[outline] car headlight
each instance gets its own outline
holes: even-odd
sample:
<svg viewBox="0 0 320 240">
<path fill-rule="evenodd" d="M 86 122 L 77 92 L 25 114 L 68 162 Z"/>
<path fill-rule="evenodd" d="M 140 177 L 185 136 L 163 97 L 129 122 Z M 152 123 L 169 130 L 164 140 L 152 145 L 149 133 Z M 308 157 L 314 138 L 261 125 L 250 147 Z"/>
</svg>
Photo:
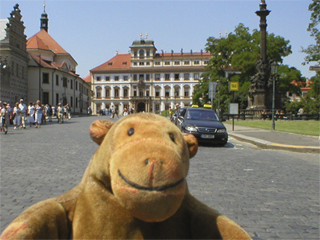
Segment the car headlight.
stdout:
<svg viewBox="0 0 320 240">
<path fill-rule="evenodd" d="M 219 129 L 218 128 L 217 133 L 226 133 L 226 129 Z"/>
<path fill-rule="evenodd" d="M 190 132 L 197 132 L 197 129 L 195 127 L 191 126 L 186 126 L 185 129 L 186 130 Z"/>
</svg>

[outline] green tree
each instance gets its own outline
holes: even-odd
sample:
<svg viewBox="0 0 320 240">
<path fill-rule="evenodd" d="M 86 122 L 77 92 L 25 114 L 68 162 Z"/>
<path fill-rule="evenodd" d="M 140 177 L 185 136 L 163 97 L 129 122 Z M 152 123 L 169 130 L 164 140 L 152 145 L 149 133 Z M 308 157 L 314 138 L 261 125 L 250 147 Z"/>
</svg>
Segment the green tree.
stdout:
<svg viewBox="0 0 320 240">
<path fill-rule="evenodd" d="M 300 87 L 299 86 L 295 86 L 292 82 L 294 80 L 298 82 L 304 82 L 304 84 L 306 80 L 304 76 L 303 78 L 301 72 L 294 67 L 290 67 L 287 65 L 281 65 L 278 70 L 279 78 L 279 90 L 282 96 L 284 97 L 288 91 L 289 92 L 294 93 L 300 95 L 301 93 Z"/>
<path fill-rule="evenodd" d="M 311 89 L 307 94 L 305 98 L 306 104 L 306 112 L 310 114 L 320 114 L 320 72 L 317 72 L 316 76 L 313 77 L 309 80 L 312 82 L 310 86 L 311 88 Z"/>
<path fill-rule="evenodd" d="M 194 93 L 193 102 L 195 103 L 199 103 L 199 97 L 203 98 L 204 103 L 210 101 L 209 96 L 207 95 L 209 83 L 211 81 L 220 81 L 220 94 L 221 110 L 225 112 L 231 100 L 239 103 L 242 109 L 247 107 L 248 91 L 250 84 L 250 79 L 257 71 L 257 62 L 260 58 L 260 32 L 254 30 L 251 34 L 248 28 L 241 23 L 235 28 L 234 32 L 229 33 L 226 38 L 221 38 L 209 37 L 207 40 L 206 51 L 211 53 L 212 57 L 210 59 L 206 69 L 207 72 L 203 75 Z M 268 45 L 267 52 L 268 57 L 278 62 L 282 62 L 283 57 L 287 56 L 292 53 L 288 40 L 286 40 L 282 37 L 271 34 L 267 34 L 267 41 Z M 228 91 L 228 86 L 231 81 L 239 81 L 240 89 L 238 92 L 232 93 Z M 217 109 L 217 105 L 218 99 L 215 99 L 214 104 Z"/>
<path fill-rule="evenodd" d="M 320 32 L 318 28 L 320 21 L 320 1 L 318 0 L 313 0 L 311 4 L 309 6 L 308 10 L 311 11 L 311 15 L 310 19 L 311 21 L 308 26 L 307 30 L 310 32 L 310 36 L 314 37 L 315 39 L 315 44 L 312 44 L 307 47 L 308 48 L 301 50 L 308 55 L 305 58 L 305 62 L 302 64 L 304 64 L 315 61 L 319 61 L 320 59 Z"/>
</svg>

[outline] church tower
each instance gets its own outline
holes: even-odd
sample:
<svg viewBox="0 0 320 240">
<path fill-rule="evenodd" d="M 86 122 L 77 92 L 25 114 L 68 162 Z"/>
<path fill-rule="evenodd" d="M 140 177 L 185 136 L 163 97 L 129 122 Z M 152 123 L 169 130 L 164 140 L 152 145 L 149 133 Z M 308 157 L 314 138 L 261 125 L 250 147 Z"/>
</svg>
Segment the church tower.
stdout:
<svg viewBox="0 0 320 240">
<path fill-rule="evenodd" d="M 46 5 L 44 3 L 44 11 L 41 16 L 40 23 L 40 30 L 44 29 L 47 33 L 48 31 L 48 16 L 45 10 Z"/>
</svg>

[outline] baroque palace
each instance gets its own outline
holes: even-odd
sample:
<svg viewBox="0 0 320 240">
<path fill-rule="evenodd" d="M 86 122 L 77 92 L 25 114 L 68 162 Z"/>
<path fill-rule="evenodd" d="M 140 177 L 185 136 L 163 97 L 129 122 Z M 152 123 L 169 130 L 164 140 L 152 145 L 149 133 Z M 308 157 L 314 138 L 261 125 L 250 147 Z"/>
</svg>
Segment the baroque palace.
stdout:
<svg viewBox="0 0 320 240">
<path fill-rule="evenodd" d="M 63 104 L 69 103 L 72 109 L 72 113 L 84 113 L 90 105 L 91 96 L 90 87 L 90 83 L 85 82 L 76 72 L 77 63 L 72 56 L 55 41 L 48 33 L 48 16 L 44 9 L 40 19 L 40 31 L 28 39 L 24 33 L 25 26 L 22 20 L 21 11 L 18 4 L 16 4 L 8 19 L 0 19 L 0 69 L 1 73 L 0 84 L 0 100 L 8 102 L 12 106 L 22 98 L 27 102 L 35 102 L 39 100 L 44 104 L 56 105 L 60 102 Z"/>
<path fill-rule="evenodd" d="M 158 53 L 153 40 L 141 36 L 140 40 L 135 40 L 130 47 L 130 53 L 124 54 L 116 54 L 113 58 L 90 71 L 91 84 L 91 89 L 94 94 L 92 101 L 93 113 L 99 113 L 100 109 L 108 109 L 112 106 L 119 109 L 120 115 L 125 107 L 128 109 L 134 108 L 137 113 L 143 111 L 148 112 L 159 113 L 178 104 L 183 107 L 192 105 L 192 97 L 194 89 L 207 65 L 210 58 L 210 53 L 200 52 L 194 52 L 184 53 L 182 49 L 180 53 L 163 53 L 165 52 Z"/>
</svg>

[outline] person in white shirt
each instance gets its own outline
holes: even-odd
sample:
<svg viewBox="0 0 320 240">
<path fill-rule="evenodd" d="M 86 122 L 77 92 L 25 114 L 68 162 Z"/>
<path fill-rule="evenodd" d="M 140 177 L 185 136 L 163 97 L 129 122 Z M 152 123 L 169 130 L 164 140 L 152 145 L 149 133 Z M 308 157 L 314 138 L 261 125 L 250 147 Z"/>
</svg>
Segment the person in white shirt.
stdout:
<svg viewBox="0 0 320 240">
<path fill-rule="evenodd" d="M 37 100 L 35 107 L 35 116 L 36 128 L 40 128 L 42 123 L 43 112 L 43 108 L 40 102 L 40 100 Z"/>
<path fill-rule="evenodd" d="M 28 109 L 26 104 L 25 104 L 23 99 L 20 99 L 20 102 L 19 107 L 21 111 L 21 123 L 23 124 L 21 124 L 24 129 L 26 128 L 26 123 L 27 111 Z"/>
<path fill-rule="evenodd" d="M 63 123 L 64 117 L 64 108 L 60 102 L 58 105 L 57 111 L 58 123 L 61 123 L 59 124 Z"/>
<path fill-rule="evenodd" d="M 34 102 L 29 102 L 28 111 L 28 121 L 30 125 L 30 128 L 34 122 L 35 124 L 35 115 L 34 117 L 35 113 L 35 107 L 33 103 Z"/>
<path fill-rule="evenodd" d="M 13 110 L 14 118 L 13 122 L 14 124 L 14 129 L 16 129 L 20 127 L 21 127 L 21 111 L 19 107 L 19 103 L 17 102 Z"/>
</svg>

